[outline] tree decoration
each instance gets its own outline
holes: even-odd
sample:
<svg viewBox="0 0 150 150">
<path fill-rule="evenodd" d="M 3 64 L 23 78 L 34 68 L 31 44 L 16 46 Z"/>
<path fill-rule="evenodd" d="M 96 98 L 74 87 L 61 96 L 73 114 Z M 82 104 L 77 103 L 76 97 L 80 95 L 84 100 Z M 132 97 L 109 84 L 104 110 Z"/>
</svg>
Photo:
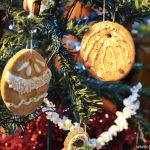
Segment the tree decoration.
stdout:
<svg viewBox="0 0 150 150">
<path fill-rule="evenodd" d="M 105 98 L 101 98 L 103 99 L 103 103 L 100 107 L 104 110 L 109 113 L 113 113 L 112 114 L 116 112 L 117 109 L 117 105 L 115 103 L 111 102 L 112 101 Z"/>
<path fill-rule="evenodd" d="M 69 15 L 69 20 L 80 18 L 84 18 L 84 17 L 88 16 L 90 8 L 89 7 L 85 7 L 82 3 L 82 1 L 78 1 L 75 6 L 76 7 L 72 8 L 72 11 Z M 67 11 L 67 10 L 69 6 L 67 6 L 65 13 L 65 16 Z M 73 3 L 71 2 L 70 1 L 68 5 L 70 5 L 70 3 Z"/>
<path fill-rule="evenodd" d="M 52 125 L 50 121 L 45 121 L 45 117 L 41 111 L 44 103 L 38 107 L 30 114 L 26 116 L 20 116 L 12 114 L 5 106 L 2 100 L 0 103 L 0 124 L 4 129 L 6 134 L 10 133 L 10 134 L 14 133 L 14 139 L 12 135 L 10 135 L 3 139 L 0 138 L 0 145 L 1 149 L 46 149 L 46 133 L 48 133 L 48 149 L 57 150 L 61 150 L 67 133 L 62 130 L 70 130 L 71 133 L 79 129 L 85 132 L 83 124 L 87 125 L 86 136 L 88 133 L 88 146 L 83 147 L 82 149 L 92 149 L 96 147 L 102 147 L 102 149 L 121 150 L 128 144 L 128 145 L 135 143 L 135 139 L 140 139 L 146 143 L 150 142 L 146 138 L 149 134 L 150 124 L 144 119 L 140 112 L 136 113 L 136 109 L 139 107 L 139 102 L 135 100 L 138 96 L 136 92 L 126 100 L 123 98 L 129 96 L 130 92 L 130 83 L 125 84 L 121 82 L 110 83 L 102 82 L 90 77 L 86 69 L 82 64 L 76 63 L 77 59 L 73 59 L 72 54 L 76 53 L 72 48 L 78 51 L 80 42 L 85 32 L 89 29 L 91 25 L 106 19 L 107 20 L 112 20 L 127 27 L 130 26 L 133 21 L 142 19 L 149 15 L 149 6 L 147 1 L 143 0 L 139 2 L 127 1 L 117 1 L 107 0 L 101 1 L 95 0 L 86 1 L 88 0 L 75 0 L 71 3 L 70 8 L 66 10 L 67 0 L 59 0 L 25 1 L 30 3 L 30 7 L 28 6 L 25 7 L 25 12 L 22 8 L 22 2 L 18 0 L 2 0 L 0 4 L 0 10 L 4 11 L 6 15 L 3 20 L 7 21 L 11 28 L 6 27 L 7 31 L 5 31 L 1 40 L 0 63 L 0 72 L 2 72 L 9 58 L 16 54 L 20 49 L 33 47 L 35 49 L 43 56 L 46 61 L 48 67 L 53 73 L 48 92 L 47 90 L 49 100 L 55 102 L 55 104 L 61 106 L 61 111 L 59 110 L 56 114 L 56 109 L 50 110 L 46 107 L 47 118 L 56 124 Z M 102 101 L 101 97 L 105 97 L 117 104 L 117 108 L 121 109 L 124 102 L 125 107 L 122 112 L 117 112 L 115 107 L 109 104 L 108 107 L 112 108 L 112 112 L 102 113 L 101 107 Z M 139 91 L 138 95 L 149 97 L 150 95 L 150 90 L 148 88 Z M 24 75 L 30 75 L 31 70 L 27 62 L 23 68 Z M 135 126 L 130 125 L 129 128 L 127 120 L 131 115 L 137 113 L 133 119 Z M 57 70 L 54 66 L 55 58 L 59 58 L 60 66 L 61 69 Z M 71 44 L 71 48 L 69 51 L 62 41 L 63 35 L 66 35 L 66 44 Z M 78 39 L 73 40 L 67 35 L 72 35 Z M 119 40 L 121 47 L 125 41 Z M 82 142 L 79 139 L 75 145 L 79 142 L 79 147 Z M 123 70 L 118 69 L 119 73 L 123 74 Z M 119 132 L 127 127 L 128 129 L 120 133 Z M 57 144 L 49 145 L 50 141 Z M 117 33 L 121 30 L 116 27 Z M 116 112 L 116 116 L 111 113 Z M 33 44 L 30 46 L 31 39 Z M 84 65 L 88 67 L 89 63 Z M 117 138 L 113 136 L 117 134 Z M 124 56 L 123 60 L 127 58 Z M 24 136 L 21 135 L 23 131 Z M 64 11 L 66 12 L 64 16 Z M 37 92 L 36 94 L 41 94 Z M 46 131 L 48 127 L 48 132 Z"/>
<path fill-rule="evenodd" d="M 25 115 L 29 114 L 35 110 L 41 103 L 43 99 L 47 96 L 47 93 L 49 82 L 51 78 L 51 71 L 48 69 L 45 61 L 41 55 L 35 51 L 31 49 L 24 49 L 15 54 L 8 62 L 3 72 L 1 83 L 1 91 L 2 97 L 7 107 L 14 113 L 20 115 Z"/>
<path fill-rule="evenodd" d="M 63 150 L 78 149 L 83 147 L 83 148 L 87 145 L 88 141 L 88 136 L 86 132 L 87 131 L 85 131 L 81 129 L 76 129 L 78 130 L 75 130 L 69 133 L 67 137 L 64 142 L 64 146 Z"/>
<path fill-rule="evenodd" d="M 28 0 L 24 0 L 23 3 L 23 7 L 25 11 L 28 11 L 29 9 L 28 4 Z"/>
<path fill-rule="evenodd" d="M 133 40 L 129 32 L 122 26 L 116 23 L 115 23 L 108 21 L 104 21 L 106 22 L 101 22 L 96 24 L 89 28 L 89 29 L 85 34 L 82 40 L 81 46 L 81 50 L 80 52 L 83 59 L 85 65 L 88 70 L 96 79 L 104 81 L 116 81 L 123 78 L 124 77 L 128 74 L 131 69 L 134 62 L 135 53 Z"/>
<path fill-rule="evenodd" d="M 99 135 L 97 139 L 94 138 L 90 139 L 89 140 L 88 145 L 93 148 L 91 149 L 97 148 L 101 148 L 107 143 L 113 139 L 113 136 L 117 136 L 117 133 L 123 131 L 123 130 L 128 128 L 128 124 L 127 119 L 131 118 L 131 116 L 135 115 L 137 110 L 139 109 L 139 104 L 140 106 L 139 100 L 137 100 L 139 96 L 138 93 L 142 86 L 141 83 L 138 84 L 132 88 L 131 89 L 132 94 L 127 98 L 124 99 L 124 103 L 125 107 L 124 106 L 122 113 L 121 111 L 117 111 L 116 113 L 117 117 L 114 122 L 115 124 L 116 125 L 112 125 L 108 130 L 109 131 L 105 131 Z M 72 120 L 68 119 L 68 117 L 64 116 L 63 119 L 59 118 L 59 114 L 52 111 L 55 111 L 55 105 L 51 102 L 50 102 L 46 99 L 44 99 L 44 101 L 47 106 L 48 107 L 43 108 L 42 111 L 47 113 L 47 119 L 51 120 L 54 124 L 58 124 L 59 128 L 65 130 L 75 131 L 78 129 L 82 128 L 79 123 L 76 122 L 72 123 Z"/>
<path fill-rule="evenodd" d="M 28 10 L 31 14 L 35 15 L 38 15 L 40 11 L 41 3 L 42 0 L 24 0 L 23 3 L 23 7 L 27 12 Z"/>
</svg>

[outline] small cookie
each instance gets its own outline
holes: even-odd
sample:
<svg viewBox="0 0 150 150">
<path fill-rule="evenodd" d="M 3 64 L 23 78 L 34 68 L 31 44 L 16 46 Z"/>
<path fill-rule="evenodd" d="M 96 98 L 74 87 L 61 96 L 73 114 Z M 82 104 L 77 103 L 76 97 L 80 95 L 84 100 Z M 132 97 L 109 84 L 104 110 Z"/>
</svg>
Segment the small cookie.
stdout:
<svg viewBox="0 0 150 150">
<path fill-rule="evenodd" d="M 87 69 L 96 79 L 104 81 L 115 81 L 119 80 L 123 78 L 128 74 L 132 67 L 134 62 L 135 54 L 134 45 L 133 40 L 129 32 L 121 25 L 120 24 L 109 21 L 106 21 L 98 23 L 95 24 L 91 27 L 89 29 L 85 34 L 82 41 L 81 46 L 80 54 L 84 62 Z"/>
<path fill-rule="evenodd" d="M 47 95 L 47 91 L 49 86 L 49 82 L 51 78 L 51 72 L 47 66 L 45 61 L 43 57 L 37 52 L 33 50 L 29 49 L 23 49 L 15 54 L 8 62 L 5 67 L 2 75 L 1 82 L 1 94 L 4 101 L 4 102 L 10 111 L 11 110 L 14 114 L 19 115 L 27 115 L 31 113 L 40 105 L 42 101 Z"/>
<path fill-rule="evenodd" d="M 87 146 L 88 142 L 88 136 L 86 132 L 85 134 L 85 131 L 81 129 L 76 129 L 78 130 L 75 130 L 69 133 L 67 137 L 64 142 L 64 146 L 63 150 L 71 150 L 75 149 L 77 150 L 84 146 Z"/>
<path fill-rule="evenodd" d="M 29 10 L 31 14 L 34 14 L 34 15 L 39 15 L 40 7 L 41 7 L 41 2 L 42 2 L 42 0 L 26 0 L 27 1 L 26 4 L 27 6 L 25 8 L 27 7 Z M 24 5 L 25 5 L 25 4 Z M 25 10 L 26 10 L 26 9 Z"/>
</svg>

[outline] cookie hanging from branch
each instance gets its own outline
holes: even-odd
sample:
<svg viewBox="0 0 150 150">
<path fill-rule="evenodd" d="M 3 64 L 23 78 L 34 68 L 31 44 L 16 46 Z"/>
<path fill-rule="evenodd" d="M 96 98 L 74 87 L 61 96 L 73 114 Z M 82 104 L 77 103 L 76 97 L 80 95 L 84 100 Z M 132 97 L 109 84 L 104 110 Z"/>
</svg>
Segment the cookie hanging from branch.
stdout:
<svg viewBox="0 0 150 150">
<path fill-rule="evenodd" d="M 35 15 L 39 15 L 41 4 L 42 0 L 24 0 L 23 2 L 23 6 L 24 10 L 29 11 L 31 14 Z"/>
<path fill-rule="evenodd" d="M 8 62 L 5 67 L 2 75 L 1 84 L 1 92 L 2 98 L 8 109 L 11 110 L 14 114 L 19 115 L 27 115 L 33 112 L 42 102 L 44 98 L 48 95 L 47 91 L 49 86 L 49 82 L 51 78 L 51 72 L 46 63 L 44 59 L 39 53 L 34 50 L 30 49 L 23 49 L 15 54 Z"/>
<path fill-rule="evenodd" d="M 116 81 L 121 79 L 125 77 L 130 71 L 132 67 L 134 62 L 135 54 L 134 43 L 131 34 L 121 25 L 120 24 L 109 21 L 103 21 L 105 22 L 100 22 L 95 24 L 91 27 L 89 29 L 85 34 L 82 40 L 80 53 L 85 65 L 85 66 L 89 72 L 92 76 L 99 80 L 106 81 Z"/>
</svg>

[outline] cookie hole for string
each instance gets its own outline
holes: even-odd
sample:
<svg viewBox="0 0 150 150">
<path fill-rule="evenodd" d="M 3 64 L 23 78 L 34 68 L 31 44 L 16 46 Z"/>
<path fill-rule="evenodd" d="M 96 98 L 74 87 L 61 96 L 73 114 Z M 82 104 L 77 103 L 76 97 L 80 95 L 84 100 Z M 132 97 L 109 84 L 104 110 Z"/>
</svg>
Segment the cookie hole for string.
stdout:
<svg viewBox="0 0 150 150">
<path fill-rule="evenodd" d="M 111 38 L 113 36 L 109 33 L 105 35 L 108 37 L 106 38 Z"/>
<path fill-rule="evenodd" d="M 77 139 L 79 140 L 76 140 L 73 144 L 74 147 L 82 147 L 84 143 L 82 139 Z"/>
</svg>

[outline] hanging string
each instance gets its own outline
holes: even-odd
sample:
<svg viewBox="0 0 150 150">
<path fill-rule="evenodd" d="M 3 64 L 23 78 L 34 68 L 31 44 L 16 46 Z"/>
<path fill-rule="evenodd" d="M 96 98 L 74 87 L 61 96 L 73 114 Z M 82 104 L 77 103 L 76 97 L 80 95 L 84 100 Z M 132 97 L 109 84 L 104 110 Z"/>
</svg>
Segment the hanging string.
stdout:
<svg viewBox="0 0 150 150">
<path fill-rule="evenodd" d="M 103 0 L 103 21 L 105 21 L 106 10 L 105 6 L 106 8 L 106 4 L 105 0 Z"/>
<path fill-rule="evenodd" d="M 30 49 L 34 48 L 33 47 L 33 39 L 32 41 L 33 37 L 33 31 L 31 29 L 30 36 Z"/>
<path fill-rule="evenodd" d="M 114 12 L 112 15 L 113 22 L 115 22 L 115 17 L 116 13 Z"/>
<path fill-rule="evenodd" d="M 26 48 L 27 50 L 29 46 L 29 39 L 27 39 Z"/>
<path fill-rule="evenodd" d="M 86 124 L 84 124 L 85 136 L 87 132 L 87 129 Z"/>
</svg>

